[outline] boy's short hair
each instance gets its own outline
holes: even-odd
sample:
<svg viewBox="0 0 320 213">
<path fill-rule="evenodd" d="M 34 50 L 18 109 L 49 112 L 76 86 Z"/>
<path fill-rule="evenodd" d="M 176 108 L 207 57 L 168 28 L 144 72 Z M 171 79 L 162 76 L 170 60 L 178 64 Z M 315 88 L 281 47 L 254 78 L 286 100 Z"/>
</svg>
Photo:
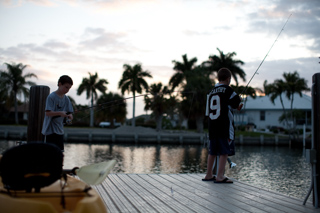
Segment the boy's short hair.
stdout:
<svg viewBox="0 0 320 213">
<path fill-rule="evenodd" d="M 68 83 L 72 85 L 73 85 L 73 81 L 72 78 L 67 75 L 64 75 L 60 77 L 58 81 L 58 85 L 60 82 L 63 86 L 65 83 Z"/>
<path fill-rule="evenodd" d="M 224 81 L 228 78 L 231 77 L 231 71 L 229 69 L 225 68 L 221 68 L 220 70 L 219 68 L 218 75 L 218 80 L 220 81 Z"/>
</svg>

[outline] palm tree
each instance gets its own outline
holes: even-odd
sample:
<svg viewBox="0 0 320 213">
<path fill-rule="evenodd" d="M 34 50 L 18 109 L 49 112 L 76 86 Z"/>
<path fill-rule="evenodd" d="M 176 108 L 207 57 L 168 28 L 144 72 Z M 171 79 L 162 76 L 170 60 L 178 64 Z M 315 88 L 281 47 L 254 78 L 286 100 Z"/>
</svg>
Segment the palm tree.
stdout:
<svg viewBox="0 0 320 213">
<path fill-rule="evenodd" d="M 162 83 L 155 83 L 150 85 L 150 88 L 148 92 L 153 96 L 151 97 L 147 96 L 146 95 L 144 99 L 145 101 L 145 110 L 152 110 L 154 116 L 156 121 L 156 130 L 160 132 L 162 128 L 162 124 L 163 114 L 167 112 L 167 110 L 169 107 L 169 100 L 164 96 L 168 95 L 169 91 L 167 86 L 162 87 Z"/>
<path fill-rule="evenodd" d="M 97 111 L 96 116 L 98 117 L 97 120 L 102 121 L 109 121 L 111 122 L 111 126 L 114 127 L 114 121 L 117 121 L 122 123 L 125 122 L 126 114 L 127 114 L 126 105 L 125 99 L 120 95 L 116 93 L 109 92 L 109 93 L 101 95 L 97 101 L 97 104 L 99 107 Z"/>
<path fill-rule="evenodd" d="M 310 90 L 307 85 L 307 81 L 304 79 L 299 77 L 299 75 L 296 70 L 294 73 L 283 73 L 284 80 L 280 79 L 276 79 L 273 84 L 269 85 L 268 85 L 265 80 L 264 88 L 265 86 L 265 91 L 267 95 L 271 95 L 270 99 L 274 104 L 274 100 L 279 96 L 283 109 L 284 113 L 283 114 L 285 118 L 286 123 L 287 127 L 289 123 L 288 121 L 287 114 L 283 102 L 282 93 L 285 93 L 286 97 L 290 100 L 291 104 L 290 105 L 290 119 L 292 123 L 294 120 L 293 112 L 293 108 L 294 94 L 297 93 L 301 96 L 302 96 L 302 91 L 310 91 Z"/>
<path fill-rule="evenodd" d="M 310 91 L 310 90 L 307 85 L 307 81 L 304 79 L 299 77 L 299 75 L 297 71 L 293 72 L 295 73 L 286 73 L 286 71 L 283 75 L 284 79 L 285 79 L 286 89 L 285 94 L 286 92 L 286 96 L 290 101 L 291 99 L 290 112 L 291 121 L 293 121 L 293 110 L 294 94 L 297 93 L 298 93 L 301 98 L 302 94 L 302 91 Z"/>
<path fill-rule="evenodd" d="M 135 124 L 135 97 L 136 93 L 142 94 L 143 87 L 146 91 L 147 90 L 149 86 L 145 79 L 143 79 L 147 77 L 152 78 L 152 75 L 147 71 L 143 71 L 141 65 L 142 64 L 137 64 L 133 66 L 133 67 L 127 64 L 123 64 L 124 71 L 122 75 L 122 79 L 119 81 L 118 86 L 121 90 L 122 96 L 127 91 L 128 93 L 132 92 L 133 96 L 133 110 L 132 125 L 134 128 Z"/>
<path fill-rule="evenodd" d="M 197 57 L 196 59 L 195 57 L 188 61 L 187 54 L 184 55 L 182 55 L 183 62 L 179 62 L 174 60 L 172 61 L 174 65 L 173 69 L 177 72 L 170 78 L 169 83 L 172 89 L 173 90 L 180 85 L 185 81 L 186 81 L 186 84 L 189 78 L 188 77 L 188 73 L 194 69 L 197 61 Z"/>
<path fill-rule="evenodd" d="M 186 118 L 190 119 L 195 121 L 196 123 L 197 132 L 202 133 L 203 131 L 205 114 L 206 98 L 209 91 L 211 90 L 214 83 L 213 79 L 210 79 L 208 75 L 207 70 L 201 66 L 197 66 L 193 71 L 188 74 L 190 78 L 187 83 L 183 88 L 182 97 L 183 99 L 181 103 L 181 110 Z"/>
<path fill-rule="evenodd" d="M 26 100 L 27 98 L 28 100 L 30 89 L 26 87 L 24 86 L 26 85 L 32 86 L 37 85 L 33 82 L 25 80 L 32 77 L 38 78 L 35 74 L 31 73 L 28 73 L 24 75 L 23 74 L 24 69 L 29 65 L 24 65 L 21 63 L 18 64 L 14 63 L 10 64 L 8 63 L 4 63 L 7 67 L 7 72 L 3 71 L 0 71 L 0 76 L 2 83 L 1 83 L 3 87 L 4 87 L 8 94 L 8 96 L 10 96 L 14 99 L 15 115 L 15 124 L 19 124 L 17 108 L 18 104 L 17 96 L 21 96 L 23 94 Z"/>
<path fill-rule="evenodd" d="M 218 72 L 219 69 L 223 67 L 228 68 L 231 72 L 234 79 L 236 83 L 237 86 L 238 84 L 238 75 L 244 82 L 245 80 L 246 73 L 239 67 L 245 63 L 242 60 L 234 59 L 234 56 L 236 56 L 235 52 L 228 53 L 225 55 L 218 47 L 217 49 L 219 52 L 219 56 L 215 55 L 213 55 L 209 56 L 209 60 L 203 63 L 206 66 L 213 72 Z"/>
<path fill-rule="evenodd" d="M 98 96 L 97 92 L 99 91 L 104 94 L 107 89 L 108 88 L 104 85 L 108 84 L 108 81 L 104 79 L 99 79 L 98 76 L 97 71 L 93 76 L 89 71 L 89 78 L 83 78 L 82 82 L 79 86 L 77 90 L 77 95 L 81 95 L 85 90 L 86 92 L 86 97 L 87 99 L 91 98 L 90 118 L 90 127 L 93 127 L 94 111 L 94 104 L 93 106 L 94 100 L 97 100 Z"/>
<path fill-rule="evenodd" d="M 285 116 L 286 114 L 287 114 L 284 106 L 282 94 L 283 93 L 286 91 L 286 86 L 284 81 L 280 79 L 276 79 L 273 84 L 267 84 L 267 82 L 265 79 L 264 86 L 266 95 L 269 95 L 270 97 L 271 102 L 274 104 L 275 99 L 278 97 L 279 97 L 283 110 Z M 286 125 L 287 127 L 288 125 L 288 121 L 287 116 L 285 117 Z"/>
</svg>

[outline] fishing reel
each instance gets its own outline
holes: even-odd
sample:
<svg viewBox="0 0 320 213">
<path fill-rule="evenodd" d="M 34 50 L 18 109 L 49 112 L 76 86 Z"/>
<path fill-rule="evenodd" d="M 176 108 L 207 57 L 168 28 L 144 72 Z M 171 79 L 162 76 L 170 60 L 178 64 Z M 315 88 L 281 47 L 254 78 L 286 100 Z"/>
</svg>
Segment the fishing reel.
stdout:
<svg viewBox="0 0 320 213">
<path fill-rule="evenodd" d="M 72 120 L 66 117 L 65 117 L 63 121 L 64 126 L 66 124 L 67 125 L 71 125 L 72 124 Z"/>
</svg>

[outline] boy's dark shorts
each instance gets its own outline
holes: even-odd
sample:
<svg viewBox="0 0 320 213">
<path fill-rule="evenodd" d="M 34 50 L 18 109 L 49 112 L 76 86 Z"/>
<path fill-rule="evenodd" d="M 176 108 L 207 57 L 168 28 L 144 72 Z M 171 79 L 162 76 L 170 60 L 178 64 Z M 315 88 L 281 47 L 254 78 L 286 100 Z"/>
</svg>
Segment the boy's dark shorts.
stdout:
<svg viewBox="0 0 320 213">
<path fill-rule="evenodd" d="M 225 138 L 215 138 L 211 140 L 210 141 L 209 150 L 209 154 L 212 155 L 226 155 L 231 156 L 235 155 L 235 145 L 234 140 L 230 140 Z"/>
<path fill-rule="evenodd" d="M 46 135 L 46 143 L 54 144 L 54 145 L 58 146 L 61 150 L 63 153 L 64 149 L 64 144 L 63 135 L 60 135 L 53 133 L 54 134 Z"/>
</svg>

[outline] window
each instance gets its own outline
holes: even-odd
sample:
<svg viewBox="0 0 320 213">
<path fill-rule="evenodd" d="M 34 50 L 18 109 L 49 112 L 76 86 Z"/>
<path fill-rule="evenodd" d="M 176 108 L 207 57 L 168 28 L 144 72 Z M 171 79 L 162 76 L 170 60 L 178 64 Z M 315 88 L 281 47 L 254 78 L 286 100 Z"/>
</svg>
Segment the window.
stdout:
<svg viewBox="0 0 320 213">
<path fill-rule="evenodd" d="M 265 111 L 260 111 L 260 119 L 261 121 L 265 121 Z"/>
</svg>

